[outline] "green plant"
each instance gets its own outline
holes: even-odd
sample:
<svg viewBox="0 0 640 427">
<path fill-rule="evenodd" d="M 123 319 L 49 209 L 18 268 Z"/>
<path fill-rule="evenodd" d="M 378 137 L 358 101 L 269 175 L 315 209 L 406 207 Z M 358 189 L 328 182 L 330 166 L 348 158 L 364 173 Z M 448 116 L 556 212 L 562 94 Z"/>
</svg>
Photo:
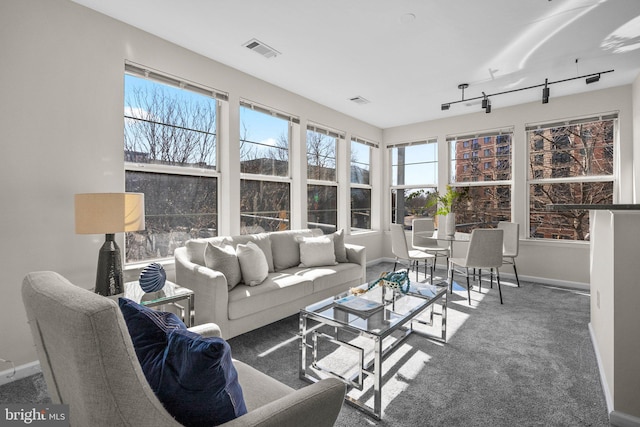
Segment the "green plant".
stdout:
<svg viewBox="0 0 640 427">
<path fill-rule="evenodd" d="M 431 207 L 439 203 L 439 206 L 436 212 L 437 215 L 446 215 L 452 212 L 453 203 L 463 195 L 455 189 L 449 185 L 447 185 L 447 190 L 442 196 L 437 191 L 431 194 L 427 201 L 426 206 Z"/>
</svg>

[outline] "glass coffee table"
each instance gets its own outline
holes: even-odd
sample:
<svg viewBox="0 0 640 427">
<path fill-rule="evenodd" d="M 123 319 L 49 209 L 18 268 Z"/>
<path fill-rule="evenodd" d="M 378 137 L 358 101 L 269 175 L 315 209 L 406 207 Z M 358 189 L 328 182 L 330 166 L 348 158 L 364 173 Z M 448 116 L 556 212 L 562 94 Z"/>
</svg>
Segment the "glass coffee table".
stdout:
<svg viewBox="0 0 640 427">
<path fill-rule="evenodd" d="M 446 342 L 447 283 L 443 281 L 436 284 L 412 283 L 407 293 L 377 285 L 367 292 L 354 295 L 354 289 L 310 305 L 301 310 L 299 319 L 300 335 L 300 378 L 310 382 L 315 382 L 328 376 L 336 377 L 347 383 L 348 389 L 345 401 L 377 419 L 381 419 L 381 397 L 383 382 L 382 362 L 389 356 L 413 333 L 441 342 Z M 416 329 L 417 324 L 427 325 L 436 328 L 436 333 Z M 341 371 L 346 359 L 355 360 L 350 368 Z M 434 314 L 441 314 L 441 329 L 434 323 Z M 434 305 L 437 301 L 441 304 L 441 313 L 434 313 Z M 360 396 L 351 394 L 352 389 L 364 392 Z M 365 284 L 355 289 L 366 290 L 369 286 Z M 365 401 L 373 399 L 372 406 Z"/>
</svg>

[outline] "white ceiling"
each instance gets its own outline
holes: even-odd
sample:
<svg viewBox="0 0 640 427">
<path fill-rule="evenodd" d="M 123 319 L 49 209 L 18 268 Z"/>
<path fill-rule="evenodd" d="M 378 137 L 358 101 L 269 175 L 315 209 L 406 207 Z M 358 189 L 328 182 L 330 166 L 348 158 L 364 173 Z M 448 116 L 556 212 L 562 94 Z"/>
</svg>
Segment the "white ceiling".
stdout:
<svg viewBox="0 0 640 427">
<path fill-rule="evenodd" d="M 459 83 L 469 83 L 465 99 L 544 83 L 612 69 L 595 84 L 586 85 L 583 79 L 550 85 L 552 103 L 554 97 L 631 83 L 640 72 L 640 0 L 272 0 L 72 0 L 208 57 L 358 119 L 383 128 L 481 111 L 480 100 L 455 104 L 447 111 L 441 111 L 441 104 L 462 99 Z M 541 89 L 537 88 L 491 98 L 493 109 L 541 100 Z M 242 46 L 254 37 L 282 54 L 268 59 Z M 356 96 L 365 97 L 371 103 L 360 105 L 348 100 Z"/>
</svg>

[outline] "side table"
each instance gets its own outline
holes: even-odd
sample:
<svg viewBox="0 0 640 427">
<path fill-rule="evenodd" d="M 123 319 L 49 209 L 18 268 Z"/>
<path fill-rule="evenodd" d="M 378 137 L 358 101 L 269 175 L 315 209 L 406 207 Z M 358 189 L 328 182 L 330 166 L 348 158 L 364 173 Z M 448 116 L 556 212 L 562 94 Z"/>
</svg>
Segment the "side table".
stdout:
<svg viewBox="0 0 640 427">
<path fill-rule="evenodd" d="M 126 282 L 124 294 L 115 295 L 116 298 L 123 296 L 147 307 L 155 307 L 167 304 L 177 307 L 182 312 L 181 316 L 186 326 L 191 328 L 195 323 L 195 292 L 190 289 L 181 286 L 169 281 L 165 281 L 165 286 L 159 291 L 149 293 L 145 293 L 140 286 L 138 281 Z M 185 302 L 184 306 L 178 303 L 182 301 Z"/>
</svg>

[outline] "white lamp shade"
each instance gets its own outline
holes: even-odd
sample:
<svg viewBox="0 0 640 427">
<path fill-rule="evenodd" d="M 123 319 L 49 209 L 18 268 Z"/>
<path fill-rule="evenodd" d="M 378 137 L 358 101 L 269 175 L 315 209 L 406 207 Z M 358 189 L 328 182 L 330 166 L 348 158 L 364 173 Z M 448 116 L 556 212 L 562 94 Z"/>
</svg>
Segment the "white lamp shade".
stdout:
<svg viewBox="0 0 640 427">
<path fill-rule="evenodd" d="M 75 229 L 77 234 L 110 234 L 143 230 L 145 229 L 144 193 L 86 193 L 75 195 Z"/>
</svg>

